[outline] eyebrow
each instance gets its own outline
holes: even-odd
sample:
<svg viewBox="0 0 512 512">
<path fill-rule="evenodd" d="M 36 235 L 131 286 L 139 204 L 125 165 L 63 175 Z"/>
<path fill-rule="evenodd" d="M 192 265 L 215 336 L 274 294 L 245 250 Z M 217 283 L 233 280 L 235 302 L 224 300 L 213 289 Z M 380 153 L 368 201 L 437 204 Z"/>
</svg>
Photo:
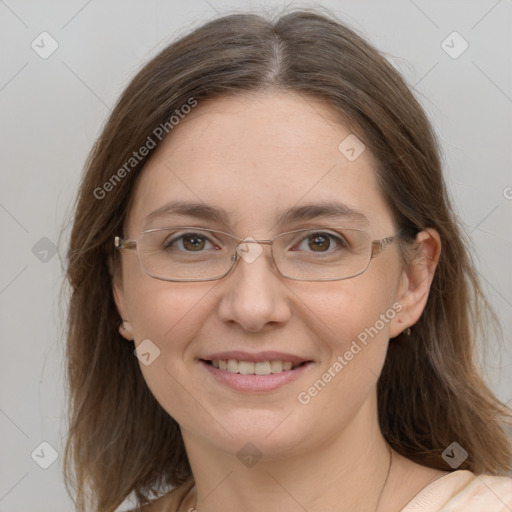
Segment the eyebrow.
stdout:
<svg viewBox="0 0 512 512">
<path fill-rule="evenodd" d="M 361 212 L 341 202 L 331 201 L 333 202 L 326 202 L 302 205 L 291 208 L 278 215 L 277 220 L 277 224 L 285 224 L 299 221 L 310 220 L 318 218 L 339 218 L 341 217 L 367 225 L 369 225 L 368 218 Z"/>
<path fill-rule="evenodd" d="M 150 222 L 157 218 L 161 218 L 175 214 L 195 217 L 199 219 L 214 221 L 228 225 L 228 218 L 226 212 L 219 208 L 203 203 L 176 201 L 172 201 L 153 211 L 145 218 L 143 229 L 147 229 Z"/>
<path fill-rule="evenodd" d="M 277 215 L 277 225 L 290 224 L 299 221 L 312 220 L 318 218 L 343 218 L 358 222 L 366 226 L 370 225 L 369 224 L 368 218 L 361 212 L 340 202 L 333 201 L 329 202 L 315 203 L 293 207 Z M 198 202 L 171 201 L 147 215 L 144 222 L 143 230 L 147 229 L 150 222 L 158 218 L 165 218 L 166 216 L 177 215 L 190 216 L 199 219 L 217 222 L 229 226 L 229 221 L 228 216 L 226 211 L 217 207 Z"/>
</svg>

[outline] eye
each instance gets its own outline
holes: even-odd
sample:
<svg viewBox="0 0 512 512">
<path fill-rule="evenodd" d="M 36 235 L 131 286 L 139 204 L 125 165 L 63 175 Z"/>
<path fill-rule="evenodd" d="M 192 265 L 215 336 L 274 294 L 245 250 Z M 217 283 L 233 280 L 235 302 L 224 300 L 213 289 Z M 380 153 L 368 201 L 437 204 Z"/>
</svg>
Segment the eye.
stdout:
<svg viewBox="0 0 512 512">
<path fill-rule="evenodd" d="M 336 249 L 347 247 L 348 244 L 344 238 L 327 232 L 309 232 L 301 241 L 298 247 L 294 246 L 293 250 L 304 250 L 310 252 L 315 252 L 319 253 L 332 252 Z"/>
<path fill-rule="evenodd" d="M 164 248 L 169 249 L 173 248 L 189 252 L 200 252 L 204 249 L 218 249 L 218 246 L 214 246 L 212 242 L 204 235 L 197 233 L 186 233 L 184 234 L 167 239 L 164 243 Z"/>
</svg>

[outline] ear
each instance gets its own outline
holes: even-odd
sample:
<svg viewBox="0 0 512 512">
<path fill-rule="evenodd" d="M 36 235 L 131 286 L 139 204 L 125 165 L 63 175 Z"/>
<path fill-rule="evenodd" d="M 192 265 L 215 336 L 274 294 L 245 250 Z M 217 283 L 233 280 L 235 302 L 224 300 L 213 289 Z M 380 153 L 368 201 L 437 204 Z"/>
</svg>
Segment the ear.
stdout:
<svg viewBox="0 0 512 512">
<path fill-rule="evenodd" d="M 122 322 L 119 326 L 119 332 L 126 340 L 130 341 L 134 339 L 132 332 L 132 327 L 126 303 L 125 295 L 122 283 L 122 278 L 120 270 L 116 272 L 114 268 L 112 257 L 110 254 L 107 259 L 107 264 L 111 278 L 114 301 Z"/>
<path fill-rule="evenodd" d="M 407 267 L 403 270 L 397 294 L 396 300 L 403 307 L 391 322 L 390 329 L 390 338 L 397 336 L 403 331 L 417 322 L 425 308 L 441 251 L 441 240 L 439 234 L 436 230 L 430 228 L 418 233 L 415 242 L 414 255 Z"/>
</svg>

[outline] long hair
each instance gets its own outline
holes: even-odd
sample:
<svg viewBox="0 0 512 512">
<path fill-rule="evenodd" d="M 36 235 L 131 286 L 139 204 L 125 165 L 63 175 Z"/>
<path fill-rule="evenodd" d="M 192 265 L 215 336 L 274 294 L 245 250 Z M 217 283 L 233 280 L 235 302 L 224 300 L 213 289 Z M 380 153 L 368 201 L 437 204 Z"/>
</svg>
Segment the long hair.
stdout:
<svg viewBox="0 0 512 512">
<path fill-rule="evenodd" d="M 255 14 L 234 14 L 210 21 L 165 48 L 139 71 L 119 98 L 87 160 L 76 203 L 68 253 L 67 278 L 71 289 L 67 329 L 67 375 L 69 386 L 69 431 L 63 459 L 67 487 L 75 490 L 77 511 L 85 511 L 89 498 L 97 511 L 113 511 L 129 496 L 135 496 L 139 505 L 149 502 L 162 486 L 171 487 L 189 480 L 192 476 L 178 423 L 158 404 L 145 383 L 132 345 L 119 335 L 116 323 L 119 317 L 113 298 L 108 258 L 119 268 L 119 258 L 112 238 L 122 232 L 136 180 L 152 153 L 132 155 L 143 146 L 157 146 L 171 134 L 174 121 L 203 99 L 262 90 L 292 91 L 303 96 L 323 100 L 357 133 L 375 158 L 380 188 L 391 209 L 396 224 L 406 234 L 400 250 L 405 254 L 408 242 L 421 230 L 434 227 L 441 235 L 442 251 L 425 309 L 410 337 L 392 339 L 378 386 L 379 425 L 387 441 L 398 453 L 428 467 L 451 470 L 440 455 L 454 440 L 470 454 L 459 468 L 494 474 L 511 470 L 512 448 L 504 428 L 512 412 L 494 396 L 478 373 L 476 365 L 476 341 L 485 340 L 488 305 L 482 292 L 465 235 L 461 230 L 444 183 L 438 145 L 429 120 L 399 73 L 376 49 L 331 14 L 309 9 L 286 13 L 274 20 Z"/>
</svg>

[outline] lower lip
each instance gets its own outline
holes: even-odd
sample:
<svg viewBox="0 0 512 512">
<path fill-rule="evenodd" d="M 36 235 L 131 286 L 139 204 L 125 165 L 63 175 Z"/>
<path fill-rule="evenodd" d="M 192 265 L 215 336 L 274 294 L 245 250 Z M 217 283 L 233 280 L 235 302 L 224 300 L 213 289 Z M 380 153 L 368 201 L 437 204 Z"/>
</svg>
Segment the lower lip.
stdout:
<svg viewBox="0 0 512 512">
<path fill-rule="evenodd" d="M 235 390 L 247 392 L 267 392 L 275 390 L 287 384 L 292 382 L 308 371 L 313 364 L 312 362 L 305 363 L 293 370 L 286 370 L 279 373 L 266 375 L 245 375 L 237 373 L 233 373 L 213 367 L 212 365 L 200 360 L 204 368 L 219 382 Z"/>
</svg>

